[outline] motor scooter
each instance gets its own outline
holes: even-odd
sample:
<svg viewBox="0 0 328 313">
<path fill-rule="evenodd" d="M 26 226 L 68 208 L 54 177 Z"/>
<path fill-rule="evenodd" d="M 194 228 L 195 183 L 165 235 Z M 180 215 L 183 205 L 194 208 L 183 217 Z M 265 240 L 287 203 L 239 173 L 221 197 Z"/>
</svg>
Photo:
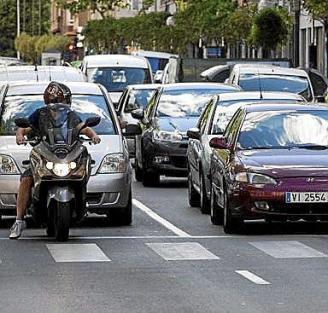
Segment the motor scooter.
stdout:
<svg viewBox="0 0 328 313">
<path fill-rule="evenodd" d="M 49 128 L 48 135 L 42 138 L 38 132 L 34 132 L 33 139 L 29 138 L 26 142 L 33 146 L 29 159 L 22 163 L 31 169 L 34 180 L 34 184 L 32 190 L 32 202 L 28 209 L 27 213 L 31 215 L 37 224 L 46 226 L 48 236 L 55 237 L 57 241 L 64 241 L 68 240 L 70 227 L 73 222 L 80 221 L 86 214 L 86 189 L 91 171 L 91 165 L 92 161 L 87 149 L 83 142 L 92 140 L 83 138 L 80 134 L 81 130 L 85 127 L 92 127 L 100 124 L 100 117 L 91 117 L 86 120 L 83 127 L 79 129 L 76 127 L 71 128 L 67 119 L 67 109 L 59 107 L 55 122 L 53 128 Z M 18 127 L 26 128 L 31 126 L 28 120 L 24 118 L 19 118 L 14 121 Z"/>
</svg>

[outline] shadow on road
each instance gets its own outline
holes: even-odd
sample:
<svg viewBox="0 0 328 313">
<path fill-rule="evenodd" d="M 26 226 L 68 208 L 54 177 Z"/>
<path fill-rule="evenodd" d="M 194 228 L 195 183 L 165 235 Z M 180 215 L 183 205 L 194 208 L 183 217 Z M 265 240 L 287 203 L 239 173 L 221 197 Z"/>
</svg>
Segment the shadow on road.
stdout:
<svg viewBox="0 0 328 313">
<path fill-rule="evenodd" d="M 294 222 L 271 222 L 267 223 L 263 222 L 246 222 L 244 228 L 240 234 L 249 235 L 247 236 L 258 235 L 275 235 L 284 234 L 288 235 L 293 234 L 328 234 L 328 222 L 312 222 L 296 221 Z"/>
</svg>

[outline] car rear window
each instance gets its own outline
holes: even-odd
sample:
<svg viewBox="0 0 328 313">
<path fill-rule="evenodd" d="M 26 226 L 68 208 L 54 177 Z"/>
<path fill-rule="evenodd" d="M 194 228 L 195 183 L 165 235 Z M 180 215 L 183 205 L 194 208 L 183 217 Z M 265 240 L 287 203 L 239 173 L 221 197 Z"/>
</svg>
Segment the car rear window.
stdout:
<svg viewBox="0 0 328 313">
<path fill-rule="evenodd" d="M 152 83 L 151 78 L 151 74 L 149 70 L 144 68 L 139 68 L 117 67 L 101 67 L 97 68 L 92 68 L 88 69 L 88 77 L 89 81 L 101 84 L 106 88 L 108 92 L 120 92 L 124 90 L 128 85 L 141 84 L 145 84 Z"/>
<path fill-rule="evenodd" d="M 14 135 L 17 127 L 14 122 L 16 118 L 27 118 L 37 109 L 44 106 L 43 95 L 21 95 L 19 96 L 12 96 L 6 97 L 1 114 L 0 135 Z M 101 120 L 100 124 L 93 128 L 99 135 L 112 135 L 117 133 L 117 128 L 116 128 L 104 97 L 95 95 L 79 95 L 73 95 L 72 104 L 72 108 L 80 117 L 84 122 L 88 117 L 95 116 L 99 116 Z"/>
</svg>

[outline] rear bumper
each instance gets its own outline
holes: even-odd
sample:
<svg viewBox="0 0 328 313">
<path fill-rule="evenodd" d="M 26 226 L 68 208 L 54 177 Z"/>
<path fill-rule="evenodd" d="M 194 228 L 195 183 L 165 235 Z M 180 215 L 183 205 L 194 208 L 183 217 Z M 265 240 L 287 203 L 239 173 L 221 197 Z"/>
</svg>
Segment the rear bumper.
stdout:
<svg viewBox="0 0 328 313">
<path fill-rule="evenodd" d="M 90 212 L 102 214 L 113 208 L 121 208 L 128 205 L 129 195 L 131 188 L 131 168 L 129 167 L 128 171 L 124 173 L 110 174 L 99 174 L 90 177 L 87 187 L 87 207 Z M 16 208 L 16 200 L 20 179 L 20 175 L 0 175 L 0 214 L 6 214 L 10 215 L 15 214 Z"/>
</svg>

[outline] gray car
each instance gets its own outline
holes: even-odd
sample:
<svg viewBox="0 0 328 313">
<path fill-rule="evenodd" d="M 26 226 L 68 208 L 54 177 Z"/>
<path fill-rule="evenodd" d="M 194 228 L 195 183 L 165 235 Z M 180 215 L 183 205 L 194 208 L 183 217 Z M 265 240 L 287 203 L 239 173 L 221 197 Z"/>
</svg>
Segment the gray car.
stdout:
<svg viewBox="0 0 328 313">
<path fill-rule="evenodd" d="M 72 102 L 72 109 L 80 116 L 83 121 L 88 117 L 97 115 L 101 117 L 101 123 L 94 128 L 101 138 L 101 144 L 87 146 L 93 161 L 91 176 L 87 188 L 87 203 L 88 211 L 99 214 L 106 214 L 115 223 L 120 223 L 120 215 L 132 215 L 131 194 L 131 177 L 132 169 L 129 161 L 127 145 L 122 133 L 112 104 L 103 86 L 91 83 L 70 83 L 65 84 L 71 89 L 73 97 Z M 14 119 L 20 117 L 27 117 L 37 108 L 43 106 L 43 93 L 48 83 L 44 82 L 34 83 L 10 83 L 5 85 L 0 94 L 0 100 L 2 104 L 0 119 L 0 215 L 10 215 L 15 213 L 16 199 L 19 183 L 20 175 L 24 170 L 24 160 L 28 160 L 29 153 L 31 149 L 30 145 L 24 146 L 18 146 L 15 141 L 15 132 Z"/>
<path fill-rule="evenodd" d="M 214 96 L 208 104 L 199 119 L 196 127 L 188 130 L 187 134 L 189 138 L 187 153 L 188 163 L 188 197 L 190 206 L 200 206 L 202 213 L 209 213 L 210 203 L 210 191 L 211 187 L 210 164 L 212 149 L 209 145 L 209 141 L 214 137 L 223 133 L 228 123 L 239 107 L 246 104 L 265 102 L 276 103 L 289 102 L 287 103 L 306 102 L 302 96 L 293 93 L 277 92 L 239 92 L 237 93 L 227 93 Z"/>
</svg>

